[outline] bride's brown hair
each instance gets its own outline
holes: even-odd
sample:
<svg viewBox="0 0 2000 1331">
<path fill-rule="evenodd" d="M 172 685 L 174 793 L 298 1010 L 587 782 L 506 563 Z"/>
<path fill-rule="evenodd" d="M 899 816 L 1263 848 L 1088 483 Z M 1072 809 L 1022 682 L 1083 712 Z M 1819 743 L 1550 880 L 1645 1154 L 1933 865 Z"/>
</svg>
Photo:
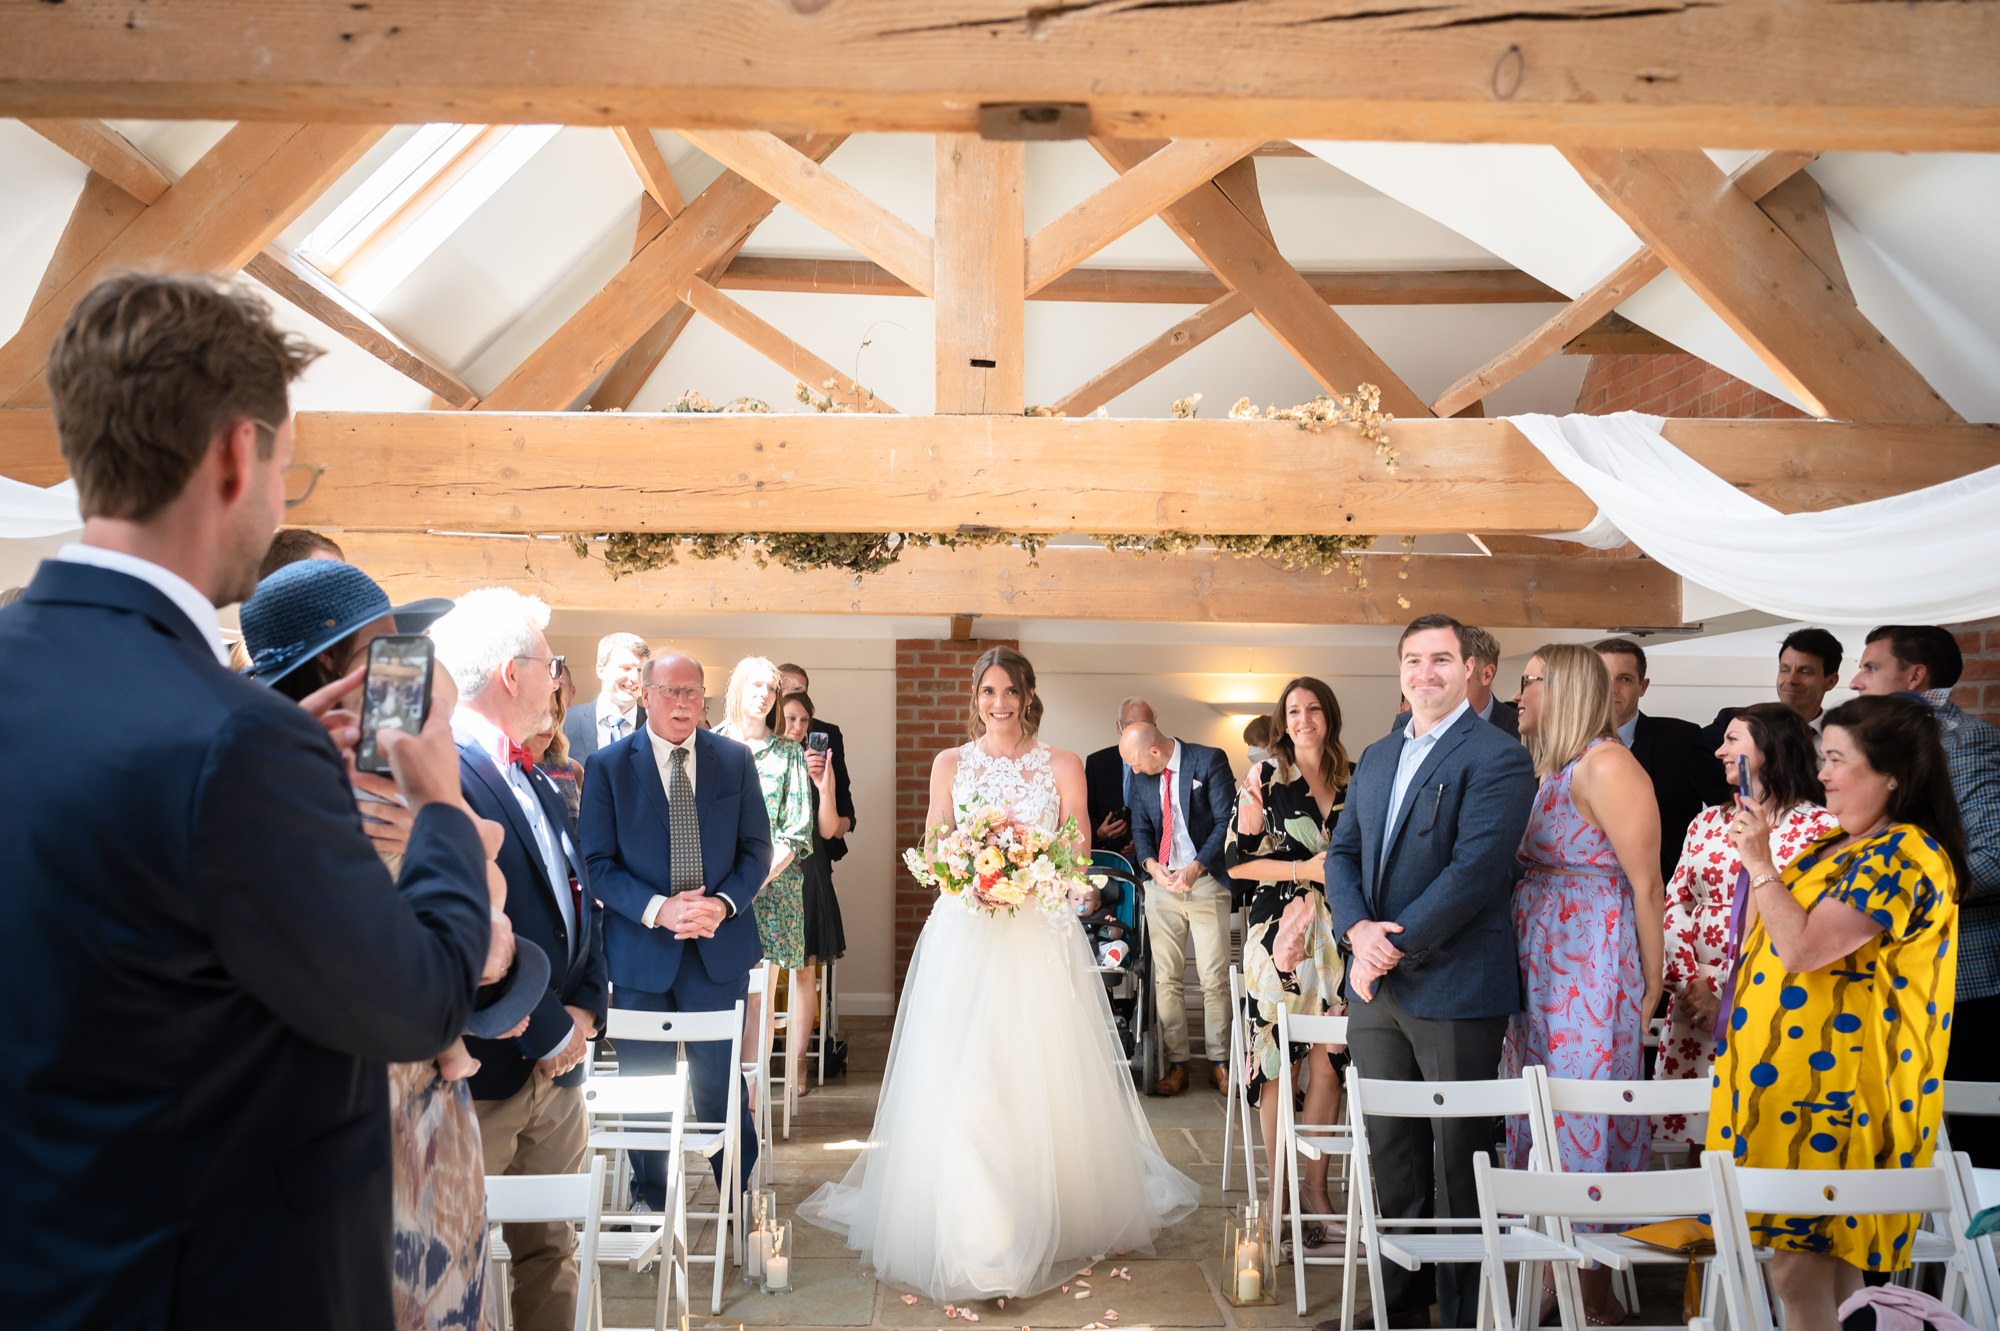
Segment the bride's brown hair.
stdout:
<svg viewBox="0 0 2000 1331">
<path fill-rule="evenodd" d="M 986 732 L 986 726 L 978 708 L 978 687 L 987 671 L 997 667 L 1005 672 L 1015 687 L 1022 693 L 1024 701 L 1021 712 L 1021 721 L 1024 737 L 1033 738 L 1037 733 L 1044 708 L 1036 690 L 1034 668 L 1025 656 L 1011 646 L 995 646 L 982 653 L 975 663 L 972 673 L 972 695 L 970 703 L 969 731 L 971 739 L 978 740 Z"/>
</svg>

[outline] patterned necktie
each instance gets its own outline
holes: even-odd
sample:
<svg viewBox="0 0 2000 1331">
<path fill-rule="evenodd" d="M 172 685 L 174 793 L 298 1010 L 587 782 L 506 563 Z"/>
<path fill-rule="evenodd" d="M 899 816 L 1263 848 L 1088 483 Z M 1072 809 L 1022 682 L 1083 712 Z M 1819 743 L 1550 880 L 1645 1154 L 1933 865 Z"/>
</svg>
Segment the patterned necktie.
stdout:
<svg viewBox="0 0 2000 1331">
<path fill-rule="evenodd" d="M 677 747 L 672 750 L 673 764 L 669 787 L 671 885 L 673 893 L 702 889 L 704 885 L 703 865 L 699 828 L 691 782 L 687 772 L 688 749 Z"/>
</svg>

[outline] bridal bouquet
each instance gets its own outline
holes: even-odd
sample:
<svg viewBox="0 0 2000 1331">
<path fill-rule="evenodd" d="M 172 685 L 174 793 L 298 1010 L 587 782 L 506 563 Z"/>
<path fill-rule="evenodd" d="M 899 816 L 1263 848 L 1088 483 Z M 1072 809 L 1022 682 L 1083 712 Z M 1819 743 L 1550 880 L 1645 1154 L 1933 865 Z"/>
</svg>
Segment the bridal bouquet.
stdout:
<svg viewBox="0 0 2000 1331">
<path fill-rule="evenodd" d="M 917 880 L 988 914 L 1014 914 L 1025 903 L 1053 912 L 1063 909 L 1071 892 L 1085 887 L 1088 862 L 1076 849 L 1078 833 L 1074 818 L 1067 819 L 1054 835 L 1016 820 L 1004 805 L 976 805 L 960 810 L 955 826 L 938 825 L 927 831 L 922 847 L 905 850 L 904 862 Z"/>
</svg>

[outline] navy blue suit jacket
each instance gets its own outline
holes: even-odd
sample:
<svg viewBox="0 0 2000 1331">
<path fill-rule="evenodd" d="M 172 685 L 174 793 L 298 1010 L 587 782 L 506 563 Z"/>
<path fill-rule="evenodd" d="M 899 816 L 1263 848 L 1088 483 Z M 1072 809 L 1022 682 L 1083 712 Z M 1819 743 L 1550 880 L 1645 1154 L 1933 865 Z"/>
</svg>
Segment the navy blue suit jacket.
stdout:
<svg viewBox="0 0 2000 1331">
<path fill-rule="evenodd" d="M 691 947 L 711 980 L 720 982 L 746 974 L 763 952 L 751 905 L 769 871 L 773 850 L 761 781 L 748 747 L 705 730 L 696 731 L 694 785 L 707 893 L 728 896 L 738 910 L 710 938 L 680 942 L 668 929 L 648 927 L 640 921 L 653 895 L 670 895 L 671 838 L 666 795 L 647 729 L 598 751 L 584 786 L 579 818 L 580 836 L 596 894 L 606 906 L 605 935 L 610 978 L 615 986 L 651 993 L 668 993 Z"/>
<path fill-rule="evenodd" d="M 1517 740 L 1468 712 L 1447 730 L 1413 776 L 1393 828 L 1387 828 L 1388 859 L 1382 859 L 1387 811 L 1406 734 L 1400 729 L 1368 746 L 1355 769 L 1325 863 L 1326 889 L 1335 934 L 1346 951 L 1345 935 L 1356 923 L 1370 919 L 1401 924 L 1404 931 L 1389 938 L 1406 956 L 1376 988 L 1392 986 L 1402 1008 L 1421 1018 L 1460 1019 L 1506 1015 L 1520 1010 L 1521 985 L 1511 912 L 1515 857 L 1526 828 L 1537 784 L 1530 756 Z"/>
<path fill-rule="evenodd" d="M 467 1048 L 482 1064 L 468 1085 L 476 1101 L 511 1098 L 527 1081 L 537 1059 L 554 1052 L 573 1023 L 565 1004 L 593 1011 L 602 1032 L 608 1001 L 601 909 L 595 905 L 583 857 L 568 833 L 567 806 L 547 778 L 537 770 L 529 778 L 551 827 L 570 845 L 569 870 L 583 882 L 582 940 L 572 942 L 554 894 L 569 892 L 568 882 L 552 886 L 538 844 L 515 795 L 486 753 L 475 745 L 460 744 L 461 785 L 468 804 L 481 816 L 502 824 L 506 833 L 497 861 L 508 887 L 505 909 L 517 937 L 534 942 L 551 959 L 551 986 L 531 1015 L 528 1030 L 512 1040 L 467 1039 Z M 588 1069 L 582 1062 L 555 1080 L 558 1086 L 580 1085 Z"/>
<path fill-rule="evenodd" d="M 1176 773 L 1178 805 L 1187 811 L 1188 833 L 1202 868 L 1226 888 L 1233 884 L 1223 854 L 1230 819 L 1234 816 L 1234 776 L 1226 754 L 1220 749 L 1184 741 L 1180 741 L 1182 766 Z M 1132 815 L 1132 833 L 1141 871 L 1147 859 L 1161 859 L 1161 777 L 1133 770 L 1129 780 Z"/>
<path fill-rule="evenodd" d="M 40 1327 L 390 1326 L 390 1141 L 385 1063 L 430 1059 L 460 1033 L 472 1007 L 490 933 L 483 851 L 473 823 L 454 808 L 420 811 L 396 882 L 364 835 L 341 760 L 321 725 L 288 700 L 225 669 L 190 620 L 156 588 L 123 572 L 54 561 L 43 564 L 21 602 L 0 612 L 0 846 L 0 1248 L 0 1283 L 9 1324 Z"/>
</svg>

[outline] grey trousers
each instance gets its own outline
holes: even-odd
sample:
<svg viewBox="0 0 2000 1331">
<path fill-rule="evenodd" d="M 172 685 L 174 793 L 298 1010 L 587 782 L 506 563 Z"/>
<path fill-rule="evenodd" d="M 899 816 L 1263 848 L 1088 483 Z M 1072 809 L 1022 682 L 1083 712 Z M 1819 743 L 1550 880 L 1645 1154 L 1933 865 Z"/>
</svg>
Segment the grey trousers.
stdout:
<svg viewBox="0 0 2000 1331">
<path fill-rule="evenodd" d="M 1365 1125 L 1380 1213 L 1387 1218 L 1472 1217 L 1478 1213 L 1473 1156 L 1493 1149 L 1498 1127 L 1496 1118 L 1417 1119 L 1368 1117 Z M 1408 1014 L 1396 1000 L 1393 975 L 1378 984 L 1373 1002 L 1349 1004 L 1349 1049 L 1359 1076 L 1372 1079 L 1416 1081 L 1484 1080 L 1497 1077 L 1507 1018 L 1429 1019 Z M 1440 1264 L 1435 1287 L 1442 1327 L 1477 1326 L 1478 1265 L 1474 1264 Z M 1383 1275 L 1388 1314 L 1424 1309 L 1434 1300 L 1431 1267 L 1415 1272 L 1385 1261 Z"/>
</svg>

